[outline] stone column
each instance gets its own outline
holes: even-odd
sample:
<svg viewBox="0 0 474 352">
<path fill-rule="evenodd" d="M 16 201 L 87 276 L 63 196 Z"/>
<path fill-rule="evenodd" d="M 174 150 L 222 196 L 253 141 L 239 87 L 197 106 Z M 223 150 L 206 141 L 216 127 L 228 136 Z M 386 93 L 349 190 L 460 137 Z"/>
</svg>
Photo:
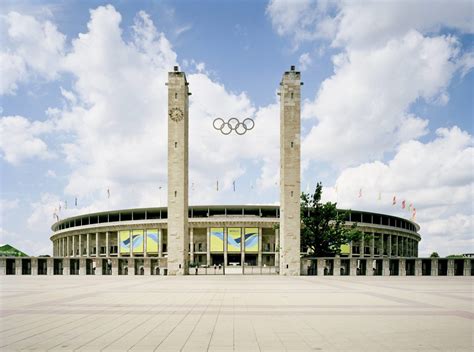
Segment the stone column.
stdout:
<svg viewBox="0 0 474 352">
<path fill-rule="evenodd" d="M 112 274 L 113 276 L 117 276 L 118 274 L 118 265 L 119 259 L 117 258 L 111 258 L 112 266 Z"/>
<path fill-rule="evenodd" d="M 5 275 L 6 275 L 6 258 L 4 258 L 0 257 L 0 276 Z"/>
<path fill-rule="evenodd" d="M 144 258 L 144 275 L 146 276 L 150 276 L 151 274 L 151 259 L 149 258 Z"/>
<path fill-rule="evenodd" d="M 22 262 L 21 258 L 15 258 L 15 274 L 18 275 L 22 275 Z"/>
<path fill-rule="evenodd" d="M 262 267 L 262 249 L 263 251 L 262 244 L 262 236 L 263 232 L 261 227 L 258 227 L 258 252 L 257 265 L 260 267 Z"/>
<path fill-rule="evenodd" d="M 38 259 L 33 257 L 32 256 L 30 260 L 31 270 L 31 275 L 37 275 L 38 273 Z"/>
<path fill-rule="evenodd" d="M 90 255 L 90 235 L 88 232 L 86 235 L 86 255 L 89 259 Z"/>
<path fill-rule="evenodd" d="M 207 254 L 206 252 L 207 260 L 207 266 L 210 266 L 211 264 L 210 246 L 210 229 L 211 228 L 207 227 L 207 233 L 206 237 L 207 245 L 206 243 Z"/>
<path fill-rule="evenodd" d="M 415 259 L 415 276 L 422 276 L 422 260 L 420 259 Z"/>
<path fill-rule="evenodd" d="M 280 234 L 281 252 L 280 275 L 300 276 L 300 229 L 301 225 L 300 220 L 300 201 L 301 185 L 300 176 L 301 142 L 300 138 L 301 128 L 300 106 L 301 100 L 301 89 L 300 72 L 296 71 L 293 65 L 290 70 L 284 73 L 280 86 L 280 203 Z"/>
<path fill-rule="evenodd" d="M 438 276 L 438 259 L 436 258 L 431 258 L 431 276 Z"/>
<path fill-rule="evenodd" d="M 148 257 L 147 250 L 147 230 L 144 230 L 143 237 L 143 252 L 144 250 L 143 255 L 144 257 Z"/>
<path fill-rule="evenodd" d="M 275 267 L 279 268 L 280 267 L 279 262 L 280 264 L 280 248 L 279 233 L 279 229 L 275 229 Z"/>
<path fill-rule="evenodd" d="M 357 258 L 351 258 L 350 261 L 350 270 L 349 275 L 352 276 L 356 276 L 357 274 Z"/>
<path fill-rule="evenodd" d="M 388 241 L 387 245 L 388 247 L 387 249 L 388 257 L 391 257 L 392 255 L 392 235 L 390 234 L 388 234 Z"/>
<path fill-rule="evenodd" d="M 106 257 L 109 258 L 110 254 L 110 248 L 109 235 L 109 231 L 106 231 Z"/>
<path fill-rule="evenodd" d="M 375 253 L 375 233 L 373 232 L 371 233 L 370 248 L 370 257 L 374 257 Z"/>
<path fill-rule="evenodd" d="M 399 276 L 406 276 L 406 262 L 405 258 L 400 258 L 399 261 Z"/>
<path fill-rule="evenodd" d="M 464 262 L 464 276 L 471 276 L 471 259 L 465 259 Z"/>
<path fill-rule="evenodd" d="M 245 267 L 245 240 L 244 242 L 245 236 L 245 228 L 241 228 L 241 258 L 242 272 L 244 275 Z"/>
<path fill-rule="evenodd" d="M 63 275 L 70 275 L 70 260 L 69 258 L 65 258 L 63 261 Z"/>
<path fill-rule="evenodd" d="M 99 258 L 100 256 L 99 239 L 99 232 L 96 232 L 95 242 L 96 246 L 96 258 Z"/>
<path fill-rule="evenodd" d="M 158 253 L 159 258 L 162 258 L 163 256 L 163 229 L 158 229 L 159 234 L 158 237 L 158 247 L 159 255 Z"/>
<path fill-rule="evenodd" d="M 128 259 L 128 275 L 134 276 L 135 274 L 135 259 L 131 257 L 131 258 Z"/>
<path fill-rule="evenodd" d="M 190 262 L 194 263 L 194 231 L 193 227 L 190 227 L 190 241 L 189 239 L 190 247 Z"/>
<path fill-rule="evenodd" d="M 454 259 L 448 259 L 448 263 L 447 274 L 449 276 L 454 276 Z"/>
<path fill-rule="evenodd" d="M 129 233 L 129 244 L 130 242 L 129 251 L 129 255 L 130 257 L 134 257 L 133 250 L 133 231 L 132 229 Z"/>
<path fill-rule="evenodd" d="M 76 257 L 75 239 L 75 237 L 73 234 L 72 239 L 72 257 Z"/>
<path fill-rule="evenodd" d="M 360 243 L 360 257 L 364 257 L 365 255 L 365 232 L 362 236 Z"/>
<path fill-rule="evenodd" d="M 86 275 L 86 259 L 84 258 L 80 258 L 79 261 L 79 275 Z"/>
<path fill-rule="evenodd" d="M 185 73 L 180 71 L 176 65 L 173 71 L 168 73 L 168 175 L 168 256 L 167 261 L 168 275 L 188 275 L 189 245 L 188 222 L 188 195 L 189 191 L 188 180 L 188 168 L 189 110 L 189 94 L 188 84 Z"/>
<path fill-rule="evenodd" d="M 47 275 L 53 275 L 54 273 L 54 258 L 47 258 Z"/>
<path fill-rule="evenodd" d="M 339 256 L 334 258 L 333 271 L 333 275 L 336 276 L 340 276 L 341 261 Z"/>
<path fill-rule="evenodd" d="M 78 241 L 79 253 L 79 257 L 82 257 L 82 252 L 83 254 L 82 247 L 82 234 L 79 234 L 78 237 Z"/>
<path fill-rule="evenodd" d="M 102 274 L 102 263 L 103 259 L 97 258 L 95 260 L 95 265 L 96 269 L 95 270 L 94 275 L 98 275 L 101 276 Z"/>
<path fill-rule="evenodd" d="M 120 242 L 120 231 L 117 231 L 117 257 L 121 257 Z M 159 240 L 161 241 L 160 238 Z"/>
<path fill-rule="evenodd" d="M 388 258 L 384 258 L 383 261 L 383 276 L 390 276 L 390 265 L 389 267 L 390 262 Z"/>
<path fill-rule="evenodd" d="M 324 276 L 325 260 L 323 259 L 318 258 L 317 261 L 317 275 L 320 276 Z"/>
<path fill-rule="evenodd" d="M 374 257 L 370 257 L 366 259 L 366 276 L 373 276 L 374 270 L 373 271 L 374 261 Z"/>
</svg>

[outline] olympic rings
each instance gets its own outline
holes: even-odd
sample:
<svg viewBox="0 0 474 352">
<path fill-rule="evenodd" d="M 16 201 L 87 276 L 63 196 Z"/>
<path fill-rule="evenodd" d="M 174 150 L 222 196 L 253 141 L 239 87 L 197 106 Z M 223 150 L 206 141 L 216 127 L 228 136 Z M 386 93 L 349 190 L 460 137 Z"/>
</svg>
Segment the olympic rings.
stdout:
<svg viewBox="0 0 474 352">
<path fill-rule="evenodd" d="M 243 135 L 248 131 L 253 129 L 255 125 L 254 119 L 248 118 L 244 119 L 241 123 L 237 118 L 232 117 L 226 123 L 223 118 L 218 118 L 214 119 L 213 124 L 214 129 L 221 131 L 221 133 L 225 135 L 229 135 L 233 130 L 239 135 Z"/>
</svg>

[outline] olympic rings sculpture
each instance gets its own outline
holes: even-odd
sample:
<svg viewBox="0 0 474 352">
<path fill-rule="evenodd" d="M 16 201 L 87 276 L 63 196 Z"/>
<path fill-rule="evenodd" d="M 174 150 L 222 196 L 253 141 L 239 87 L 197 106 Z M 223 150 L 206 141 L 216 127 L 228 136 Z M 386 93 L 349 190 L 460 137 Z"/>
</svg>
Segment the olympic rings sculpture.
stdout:
<svg viewBox="0 0 474 352">
<path fill-rule="evenodd" d="M 248 118 L 244 119 L 241 123 L 237 118 L 230 118 L 227 122 L 220 118 L 216 118 L 213 122 L 213 126 L 215 130 L 221 131 L 221 133 L 225 135 L 229 135 L 233 130 L 239 135 L 243 135 L 248 131 L 253 129 L 255 125 L 254 119 Z"/>
</svg>

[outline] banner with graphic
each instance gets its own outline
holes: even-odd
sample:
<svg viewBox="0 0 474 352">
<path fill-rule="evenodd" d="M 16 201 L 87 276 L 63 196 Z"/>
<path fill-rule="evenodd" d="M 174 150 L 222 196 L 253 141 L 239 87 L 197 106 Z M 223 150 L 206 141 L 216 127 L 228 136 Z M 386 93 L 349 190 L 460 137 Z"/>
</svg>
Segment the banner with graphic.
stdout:
<svg viewBox="0 0 474 352">
<path fill-rule="evenodd" d="M 241 228 L 228 228 L 227 231 L 227 250 L 229 253 L 232 252 L 240 252 L 241 250 L 241 235 L 242 233 Z"/>
<path fill-rule="evenodd" d="M 144 249 L 144 231 L 142 230 L 133 230 L 132 233 L 132 249 L 133 253 L 143 253 Z"/>
<path fill-rule="evenodd" d="M 245 250 L 246 253 L 258 253 L 258 249 L 259 235 L 258 228 L 245 228 L 244 238 Z"/>
<path fill-rule="evenodd" d="M 158 243 L 159 245 L 158 238 L 158 230 L 156 229 L 147 230 L 146 231 L 147 236 L 146 239 L 146 245 L 147 253 L 158 253 Z"/>
<path fill-rule="evenodd" d="M 223 252 L 224 248 L 224 229 L 222 228 L 211 228 L 210 231 L 210 251 L 213 252 Z"/>
<path fill-rule="evenodd" d="M 121 231 L 119 232 L 120 242 L 120 253 L 126 254 L 130 253 L 130 231 L 128 230 L 124 230 L 126 231 Z"/>
</svg>

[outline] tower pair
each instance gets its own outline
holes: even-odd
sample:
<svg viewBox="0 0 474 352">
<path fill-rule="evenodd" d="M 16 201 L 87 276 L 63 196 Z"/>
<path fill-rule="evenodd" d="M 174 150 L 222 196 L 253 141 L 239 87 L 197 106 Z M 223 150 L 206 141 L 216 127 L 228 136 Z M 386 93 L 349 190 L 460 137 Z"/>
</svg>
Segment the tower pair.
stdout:
<svg viewBox="0 0 474 352">
<path fill-rule="evenodd" d="M 188 273 L 188 251 L 189 247 L 188 224 L 188 164 L 189 110 L 189 89 L 185 74 L 175 66 L 173 72 L 168 73 L 168 224 L 168 254 L 167 263 L 169 275 L 184 275 Z M 301 122 L 300 115 L 301 90 L 300 73 L 295 71 L 295 67 L 291 65 L 291 70 L 284 73 L 280 86 L 280 235 L 280 275 L 300 275 L 300 158 L 301 154 L 300 131 Z"/>
</svg>

